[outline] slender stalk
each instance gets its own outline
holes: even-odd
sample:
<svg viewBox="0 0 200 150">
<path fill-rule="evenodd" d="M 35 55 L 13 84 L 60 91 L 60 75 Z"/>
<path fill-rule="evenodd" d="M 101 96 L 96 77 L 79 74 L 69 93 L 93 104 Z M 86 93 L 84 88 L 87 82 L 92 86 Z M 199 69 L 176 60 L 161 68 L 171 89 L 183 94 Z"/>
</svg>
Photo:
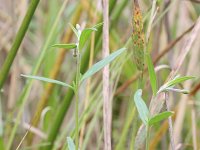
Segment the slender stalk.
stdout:
<svg viewBox="0 0 200 150">
<path fill-rule="evenodd" d="M 75 117 L 76 123 L 75 132 L 75 136 L 76 150 L 78 150 L 79 140 L 79 97 L 78 93 L 79 89 L 79 86 L 80 82 L 79 84 L 80 78 L 80 67 L 81 57 L 78 49 L 77 62 L 76 70 L 77 68 L 76 73 L 76 80 L 75 95 L 75 100 L 76 98 L 75 104 L 76 102 L 75 106 L 76 104 L 75 109 Z"/>
<path fill-rule="evenodd" d="M 175 145 L 173 133 L 173 131 L 172 120 L 171 115 L 168 119 L 169 126 L 170 138 L 171 150 L 175 150 Z M 169 106 L 169 100 L 168 102 L 169 99 L 168 98 L 169 96 L 167 92 L 165 92 L 165 96 L 166 108 L 167 111 L 170 111 Z"/>
<path fill-rule="evenodd" d="M 40 0 L 32 0 L 27 11 L 22 23 L 18 31 L 14 41 L 10 50 L 4 63 L 0 72 L 0 89 L 2 88 L 5 81 L 7 77 L 11 66 L 17 53 L 23 39 L 33 16 L 36 9 Z"/>
<path fill-rule="evenodd" d="M 110 90 L 109 81 L 110 77 L 109 72 L 109 65 L 108 65 L 103 68 L 103 119 L 104 137 L 104 149 L 107 150 L 111 150 L 111 130 L 112 112 L 112 103 L 110 95 Z M 103 56 L 104 58 L 108 56 L 109 54 L 109 5 L 108 0 L 102 0 L 103 8 L 103 19 L 104 23 L 103 28 L 103 46 L 102 44 L 103 50 Z"/>
<path fill-rule="evenodd" d="M 146 150 L 149 150 L 149 137 L 150 133 L 149 135 L 150 129 L 148 124 L 146 127 Z"/>
</svg>

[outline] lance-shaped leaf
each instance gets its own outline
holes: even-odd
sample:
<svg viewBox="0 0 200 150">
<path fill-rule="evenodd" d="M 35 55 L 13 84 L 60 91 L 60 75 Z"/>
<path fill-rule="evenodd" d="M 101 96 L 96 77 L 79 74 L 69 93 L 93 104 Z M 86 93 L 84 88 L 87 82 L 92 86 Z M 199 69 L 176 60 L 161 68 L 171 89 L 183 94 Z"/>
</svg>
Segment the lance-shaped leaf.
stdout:
<svg viewBox="0 0 200 150">
<path fill-rule="evenodd" d="M 168 91 L 166 90 L 170 87 L 172 87 L 178 84 L 190 79 L 194 79 L 196 77 L 189 76 L 179 77 L 181 76 L 176 76 L 174 79 L 169 81 L 162 86 L 160 88 L 158 92 L 157 93 L 163 92 L 164 91 Z"/>
<path fill-rule="evenodd" d="M 81 33 L 79 41 L 79 50 L 82 50 L 83 48 L 90 36 L 93 31 L 97 31 L 97 29 L 95 28 L 88 28 L 84 29 Z"/>
<path fill-rule="evenodd" d="M 79 40 L 79 50 L 83 50 L 82 49 L 85 45 L 90 36 L 93 31 L 97 31 L 97 27 L 98 28 L 104 24 L 102 23 L 98 23 L 100 24 L 97 24 L 91 28 L 85 28 L 81 33 Z"/>
<path fill-rule="evenodd" d="M 77 47 L 76 43 L 70 43 L 68 44 L 55 44 L 51 46 L 54 47 L 59 48 L 70 49 L 75 49 Z"/>
<path fill-rule="evenodd" d="M 81 81 L 82 81 L 90 77 L 101 69 L 105 66 L 111 62 L 118 56 L 126 50 L 126 48 L 122 48 L 114 52 L 113 53 L 106 57 L 102 60 L 95 64 L 82 76 Z"/>
<path fill-rule="evenodd" d="M 67 137 L 68 149 L 71 150 L 75 150 L 75 145 L 72 139 L 70 138 L 72 137 Z"/>
<path fill-rule="evenodd" d="M 150 119 L 148 123 L 148 125 L 152 125 L 161 121 L 168 118 L 170 116 L 175 112 L 170 111 L 166 111 L 161 113 L 160 113 L 156 115 L 151 118 Z"/>
<path fill-rule="evenodd" d="M 142 90 L 140 89 L 138 89 L 135 94 L 134 97 L 134 101 L 140 117 L 143 123 L 146 125 L 148 124 L 149 116 L 150 118 L 150 113 L 143 99 L 142 98 Z"/>
<path fill-rule="evenodd" d="M 56 80 L 43 77 L 38 76 L 26 75 L 21 74 L 21 76 L 26 78 L 38 80 L 50 83 L 58 84 L 59 85 L 71 88 L 72 89 L 74 88 L 70 85 L 60 81 Z"/>
<path fill-rule="evenodd" d="M 150 80 L 151 85 L 154 96 L 156 95 L 157 89 L 157 82 L 156 73 L 155 72 L 153 63 L 150 55 L 149 52 L 145 55 L 146 57 L 146 58 L 148 69 Z"/>
</svg>

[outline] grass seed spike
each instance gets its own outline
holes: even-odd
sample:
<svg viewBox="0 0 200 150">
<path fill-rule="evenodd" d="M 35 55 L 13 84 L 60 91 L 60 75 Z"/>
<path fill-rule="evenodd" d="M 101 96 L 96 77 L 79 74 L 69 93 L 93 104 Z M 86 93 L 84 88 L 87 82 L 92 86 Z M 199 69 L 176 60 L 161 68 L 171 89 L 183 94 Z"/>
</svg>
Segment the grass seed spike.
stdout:
<svg viewBox="0 0 200 150">
<path fill-rule="evenodd" d="M 138 0 L 133 0 L 133 21 L 132 19 L 133 29 L 132 39 L 133 41 L 133 51 L 134 61 L 136 65 L 138 70 L 142 72 L 142 73 L 139 80 L 139 88 L 143 87 L 142 86 L 143 75 L 144 65 L 144 43 L 145 45 L 144 38 L 143 25 L 142 16 L 138 2 Z"/>
</svg>

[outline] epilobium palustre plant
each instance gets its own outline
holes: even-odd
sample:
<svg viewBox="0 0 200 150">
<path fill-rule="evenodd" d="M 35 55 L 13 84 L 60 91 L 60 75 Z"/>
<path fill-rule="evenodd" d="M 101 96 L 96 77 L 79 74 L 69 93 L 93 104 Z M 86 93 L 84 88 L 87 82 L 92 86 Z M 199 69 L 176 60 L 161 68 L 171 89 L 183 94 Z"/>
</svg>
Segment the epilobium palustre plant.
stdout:
<svg viewBox="0 0 200 150">
<path fill-rule="evenodd" d="M 76 43 L 62 44 L 55 44 L 51 47 L 59 48 L 63 48 L 67 50 L 73 49 L 73 55 L 76 59 L 76 77 L 74 81 L 73 80 L 72 85 L 56 80 L 51 79 L 39 76 L 25 75 L 20 75 L 23 77 L 34 79 L 38 80 L 57 84 L 66 87 L 70 88 L 74 91 L 76 103 L 75 101 L 75 120 L 76 124 L 75 131 L 75 145 L 74 145 L 73 140 L 69 137 L 67 137 L 68 148 L 71 150 L 74 150 L 74 147 L 77 150 L 79 149 L 79 143 L 78 145 L 79 135 L 79 98 L 78 91 L 79 93 L 79 88 L 82 82 L 93 75 L 100 70 L 105 66 L 111 62 L 118 56 L 123 53 L 126 49 L 127 48 L 122 48 L 118 50 L 117 50 L 105 58 L 95 64 L 88 70 L 82 75 L 80 71 L 82 51 L 88 39 L 93 31 L 97 31 L 98 28 L 102 26 L 103 22 L 98 24 L 90 28 L 86 28 L 82 30 L 81 31 L 80 25 L 76 24 L 76 29 L 73 25 L 69 24 L 75 34 L 77 39 Z"/>
</svg>

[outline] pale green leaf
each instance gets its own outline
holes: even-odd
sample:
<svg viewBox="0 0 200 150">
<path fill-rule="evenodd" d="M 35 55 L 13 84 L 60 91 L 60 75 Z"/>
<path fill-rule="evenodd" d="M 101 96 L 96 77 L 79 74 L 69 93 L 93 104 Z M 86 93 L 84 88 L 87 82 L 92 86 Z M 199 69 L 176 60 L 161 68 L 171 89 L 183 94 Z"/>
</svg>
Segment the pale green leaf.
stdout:
<svg viewBox="0 0 200 150">
<path fill-rule="evenodd" d="M 167 84 L 167 87 L 175 86 L 175 85 L 183 82 L 190 79 L 194 79 L 196 77 L 188 76 L 182 76 L 184 77 L 179 77 L 175 78 L 172 80 L 168 82 L 167 82 L 166 86 Z"/>
<path fill-rule="evenodd" d="M 26 75 L 21 74 L 21 76 L 26 78 L 38 80 L 50 83 L 58 84 L 59 85 L 71 88 L 72 89 L 74 88 L 70 85 L 60 81 L 56 80 L 43 77 L 38 76 Z"/>
<path fill-rule="evenodd" d="M 156 95 L 157 91 L 157 82 L 156 73 L 155 72 L 153 63 L 151 57 L 149 53 L 147 53 L 146 56 L 147 65 L 149 74 L 150 82 L 152 89 L 154 95 Z"/>
<path fill-rule="evenodd" d="M 195 77 L 190 76 L 186 76 L 180 77 L 181 76 L 176 76 L 175 78 L 169 81 L 162 86 L 160 88 L 158 92 L 158 93 L 169 90 L 169 88 L 171 88 L 178 84 L 179 84 L 185 81 L 190 79 L 194 79 Z"/>
<path fill-rule="evenodd" d="M 93 31 L 97 31 L 97 29 L 95 28 L 88 28 L 84 29 L 81 33 L 79 41 L 79 50 L 82 50 L 85 45 L 87 41 L 90 37 L 90 36 Z"/>
<path fill-rule="evenodd" d="M 55 44 L 51 46 L 54 47 L 59 48 L 70 49 L 75 49 L 77 47 L 76 43 L 71 43 L 69 44 Z"/>
<path fill-rule="evenodd" d="M 71 137 L 67 137 L 68 149 L 71 150 L 75 150 L 75 145 Z"/>
<path fill-rule="evenodd" d="M 175 112 L 167 111 L 166 111 L 161 113 L 160 113 L 156 115 L 151 118 L 150 119 L 148 123 L 148 125 L 152 125 L 161 121 L 168 118 L 170 116 Z"/>
<path fill-rule="evenodd" d="M 142 98 L 142 91 L 143 90 L 139 89 L 135 92 L 134 97 L 134 101 L 140 117 L 142 121 L 146 126 L 147 124 L 149 119 L 150 113 L 143 99 Z"/>
<path fill-rule="evenodd" d="M 169 87 L 170 88 L 166 88 L 166 91 L 171 91 L 185 94 L 189 94 L 189 90 L 185 89 L 177 89 Z"/>
<path fill-rule="evenodd" d="M 90 77 L 101 69 L 105 66 L 111 62 L 118 56 L 123 53 L 126 49 L 127 48 L 122 48 L 114 52 L 102 60 L 95 64 L 82 76 L 81 81 L 82 81 Z"/>
</svg>

